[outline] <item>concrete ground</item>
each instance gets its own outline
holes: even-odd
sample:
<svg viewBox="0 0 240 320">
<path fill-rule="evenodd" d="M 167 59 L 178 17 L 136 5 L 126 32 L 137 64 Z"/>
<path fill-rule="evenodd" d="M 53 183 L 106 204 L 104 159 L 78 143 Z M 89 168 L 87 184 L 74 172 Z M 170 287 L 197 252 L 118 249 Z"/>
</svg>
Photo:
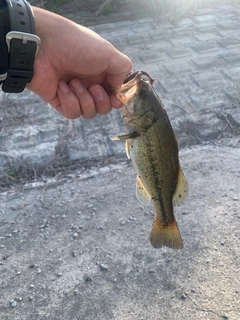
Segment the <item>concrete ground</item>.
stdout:
<svg viewBox="0 0 240 320">
<path fill-rule="evenodd" d="M 135 199 L 135 174 L 131 163 L 123 157 L 124 145 L 120 142 L 110 142 L 110 137 L 123 131 L 120 112 L 114 112 L 108 116 L 89 121 L 81 119 L 71 122 L 55 116 L 49 108 L 27 92 L 21 95 L 2 96 L 3 101 L 11 100 L 18 111 L 20 101 L 29 115 L 24 124 L 26 130 L 31 129 L 25 136 L 22 127 L 11 131 L 11 135 L 2 127 L 1 135 L 2 155 L 0 164 L 4 167 L 4 159 L 14 153 L 24 160 L 26 154 L 29 162 L 33 161 L 30 150 L 43 150 L 43 159 L 51 159 L 63 136 L 71 129 L 71 140 L 66 146 L 69 159 L 100 159 L 99 163 L 85 170 L 80 168 L 52 178 L 46 177 L 24 185 L 13 185 L 0 193 L 0 319 L 7 320 L 57 319 L 74 320 L 116 319 L 121 320 L 195 319 L 199 320 L 240 319 L 240 194 L 239 143 L 240 113 L 239 104 L 240 38 L 240 5 L 201 10 L 195 17 L 183 19 L 174 25 L 155 22 L 150 18 L 97 25 L 92 28 L 133 59 L 135 70 L 144 69 L 156 78 L 156 90 L 164 100 L 173 101 L 180 106 L 176 106 L 164 101 L 179 142 L 182 167 L 189 183 L 189 196 L 185 203 L 174 211 L 184 243 L 184 249 L 177 251 L 165 248 L 157 250 L 152 248 L 149 242 L 149 234 L 154 215 L 153 207 L 144 207 Z M 53 153 L 48 152 L 52 142 Z"/>
<path fill-rule="evenodd" d="M 151 319 L 185 319 L 212 320 L 227 319 L 238 320 L 240 316 L 239 300 L 240 290 L 239 268 L 240 264 L 239 250 L 240 244 L 240 174 L 239 167 L 240 149 L 236 146 L 240 140 L 231 139 L 226 146 L 225 142 L 182 150 L 183 168 L 189 183 L 190 193 L 185 204 L 174 210 L 184 242 L 184 249 L 179 251 L 165 248 L 156 250 L 151 247 L 149 240 L 149 234 L 154 215 L 153 207 L 144 207 L 135 199 L 135 174 L 131 163 L 121 163 L 87 171 L 77 171 L 61 179 L 56 178 L 39 185 L 30 184 L 21 188 L 13 188 L 1 194 L 1 222 L 0 226 L 1 256 L 0 264 L 1 280 L 0 311 L 1 319 L 8 320 L 52 319 L 56 320 L 95 319 Z"/>
</svg>

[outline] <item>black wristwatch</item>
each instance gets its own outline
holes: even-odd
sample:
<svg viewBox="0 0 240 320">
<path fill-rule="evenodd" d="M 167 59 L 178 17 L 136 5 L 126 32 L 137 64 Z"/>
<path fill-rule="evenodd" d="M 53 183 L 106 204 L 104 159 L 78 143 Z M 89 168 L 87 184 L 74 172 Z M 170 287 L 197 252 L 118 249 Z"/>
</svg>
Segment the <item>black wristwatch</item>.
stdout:
<svg viewBox="0 0 240 320">
<path fill-rule="evenodd" d="M 5 20 L 4 24 L 8 24 L 8 27 L 5 26 L 5 33 L 7 28 L 8 29 L 5 35 L 5 50 L 7 50 L 7 66 L 3 66 L 7 70 L 5 74 L 0 74 L 0 80 L 2 80 L 2 91 L 13 93 L 18 93 L 23 91 L 27 83 L 31 82 L 34 73 L 33 68 L 36 53 L 40 45 L 41 41 L 39 37 L 35 35 L 35 30 L 33 14 L 29 3 L 25 0 L 1 0 L 5 6 L 6 11 L 4 16 Z M 4 71 L 4 68 L 0 69 Z"/>
</svg>

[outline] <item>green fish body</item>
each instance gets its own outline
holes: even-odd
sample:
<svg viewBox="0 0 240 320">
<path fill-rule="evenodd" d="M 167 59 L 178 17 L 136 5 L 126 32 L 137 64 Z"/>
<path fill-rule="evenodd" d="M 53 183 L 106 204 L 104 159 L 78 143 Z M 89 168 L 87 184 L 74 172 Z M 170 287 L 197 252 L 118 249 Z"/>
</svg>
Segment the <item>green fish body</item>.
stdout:
<svg viewBox="0 0 240 320">
<path fill-rule="evenodd" d="M 138 199 L 142 202 L 147 205 L 152 201 L 155 208 L 156 213 L 150 236 L 150 241 L 153 247 L 158 248 L 164 246 L 176 249 L 183 248 L 183 242 L 173 212 L 173 206 L 181 204 L 187 196 L 188 191 L 188 187 L 186 179 L 181 169 L 179 161 L 177 141 L 168 117 L 163 105 L 150 83 L 142 78 L 142 73 L 138 72 L 134 78 L 122 86 L 120 90 L 116 92 L 117 97 L 123 102 L 123 112 L 124 124 L 129 132 L 127 135 L 116 137 L 115 140 L 126 140 L 126 152 L 128 156 L 132 160 L 137 173 L 136 194 Z"/>
</svg>

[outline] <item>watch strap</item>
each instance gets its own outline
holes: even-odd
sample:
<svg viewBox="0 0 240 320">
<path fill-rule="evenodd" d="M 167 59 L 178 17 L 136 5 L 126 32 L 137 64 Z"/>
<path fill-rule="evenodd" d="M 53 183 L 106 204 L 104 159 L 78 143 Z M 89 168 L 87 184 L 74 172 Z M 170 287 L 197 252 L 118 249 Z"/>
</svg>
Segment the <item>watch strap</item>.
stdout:
<svg viewBox="0 0 240 320">
<path fill-rule="evenodd" d="M 33 68 L 35 55 L 40 44 L 40 39 L 35 34 L 35 29 L 33 15 L 31 8 L 28 2 L 24 0 L 8 0 L 9 11 L 10 15 L 10 27 L 11 31 L 6 35 L 6 40 L 8 48 L 9 58 L 7 77 L 3 84 L 2 89 L 4 92 L 18 93 L 23 91 L 27 83 L 31 82 L 34 73 Z"/>
<path fill-rule="evenodd" d="M 32 10 L 29 3 L 27 1 L 23 0 L 9 0 L 8 3 L 10 16 L 11 26 L 11 30 L 15 31 L 19 31 L 32 34 L 35 34 L 35 28 L 33 15 Z"/>
<path fill-rule="evenodd" d="M 0 51 L 1 55 L 0 72 L 0 86 L 6 78 L 7 77 L 8 61 L 8 53 L 6 41 L 6 35 L 10 30 L 10 19 L 8 10 L 7 1 L 5 0 L 0 0 Z"/>
</svg>

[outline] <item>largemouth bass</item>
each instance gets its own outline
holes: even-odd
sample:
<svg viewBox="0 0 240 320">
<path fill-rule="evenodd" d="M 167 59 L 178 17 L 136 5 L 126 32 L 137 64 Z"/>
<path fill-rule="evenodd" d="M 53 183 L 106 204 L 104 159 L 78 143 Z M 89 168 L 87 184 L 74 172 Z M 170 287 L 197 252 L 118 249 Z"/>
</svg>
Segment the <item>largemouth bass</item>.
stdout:
<svg viewBox="0 0 240 320">
<path fill-rule="evenodd" d="M 145 71 L 139 71 L 130 75 L 125 81 L 121 88 L 115 90 L 116 97 L 124 104 L 122 110 L 124 122 L 128 132 L 127 134 L 120 136 L 114 137 L 113 140 L 126 140 L 126 152 L 128 157 L 131 158 L 137 173 L 136 192 L 137 198 L 144 204 L 149 205 L 152 200 L 156 213 L 150 235 L 150 242 L 154 248 L 165 246 L 176 249 L 183 248 L 183 242 L 173 212 L 173 206 L 181 204 L 186 198 L 188 191 L 188 184 L 179 163 L 178 150 L 178 144 L 168 117 L 163 105 L 160 99 L 153 88 L 153 80 Z"/>
</svg>

